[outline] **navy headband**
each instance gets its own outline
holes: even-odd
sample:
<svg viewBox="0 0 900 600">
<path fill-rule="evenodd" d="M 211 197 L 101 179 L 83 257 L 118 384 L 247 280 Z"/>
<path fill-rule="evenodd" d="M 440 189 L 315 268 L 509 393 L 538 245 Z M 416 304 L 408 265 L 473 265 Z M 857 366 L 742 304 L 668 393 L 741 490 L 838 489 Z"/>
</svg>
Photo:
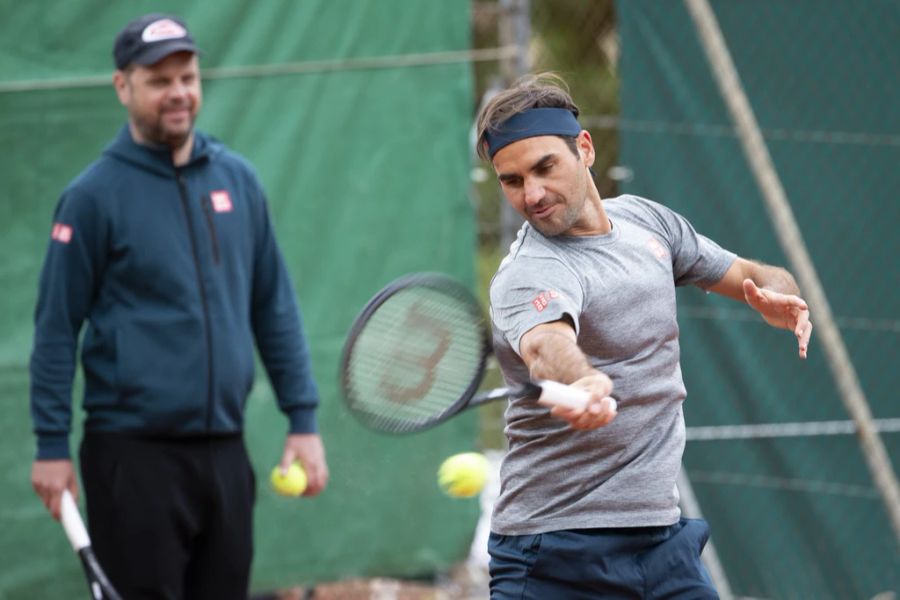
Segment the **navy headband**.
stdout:
<svg viewBox="0 0 900 600">
<path fill-rule="evenodd" d="M 497 126 L 486 131 L 484 137 L 488 147 L 488 153 L 491 158 L 501 149 L 516 141 L 527 138 L 548 135 L 558 135 L 576 137 L 583 131 L 573 112 L 564 108 L 534 108 L 516 114 Z"/>
</svg>

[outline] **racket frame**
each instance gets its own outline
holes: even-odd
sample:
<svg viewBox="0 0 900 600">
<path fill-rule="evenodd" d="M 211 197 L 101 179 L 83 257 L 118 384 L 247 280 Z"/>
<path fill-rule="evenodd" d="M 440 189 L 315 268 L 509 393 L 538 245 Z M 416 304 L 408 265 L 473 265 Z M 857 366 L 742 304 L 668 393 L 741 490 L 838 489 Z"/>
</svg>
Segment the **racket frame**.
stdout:
<svg viewBox="0 0 900 600">
<path fill-rule="evenodd" d="M 360 312 L 354 321 L 342 351 L 340 375 L 340 384 L 346 403 L 355 417 L 368 427 L 386 433 L 396 434 L 413 433 L 429 429 L 447 420 L 467 408 L 496 399 L 503 396 L 494 396 L 476 399 L 476 394 L 484 379 L 487 361 L 492 349 L 484 316 L 477 300 L 471 291 L 452 277 L 436 272 L 419 272 L 402 276 L 392 281 L 372 297 Z M 407 288 L 426 287 L 455 297 L 463 301 L 471 308 L 481 340 L 481 349 L 475 375 L 457 399 L 440 413 L 417 421 L 393 419 L 387 417 L 365 418 L 365 411 L 355 409 L 350 378 L 350 363 L 357 340 L 373 315 L 387 300 Z M 377 426 L 377 422 L 389 422 L 401 425 L 397 427 Z"/>
<path fill-rule="evenodd" d="M 589 392 L 553 381 L 529 381 L 517 386 L 501 387 L 478 393 L 484 378 L 488 358 L 493 351 L 486 322 L 479 303 L 472 292 L 456 280 L 444 274 L 432 272 L 421 272 L 406 275 L 394 280 L 373 296 L 360 312 L 354 321 L 342 351 L 340 375 L 340 384 L 345 402 L 353 415 L 364 425 L 379 432 L 393 434 L 413 433 L 429 429 L 440 424 L 466 409 L 471 408 L 506 397 L 534 397 L 538 403 L 549 407 L 560 406 L 570 409 L 582 410 L 588 405 Z M 391 298 L 404 290 L 423 287 L 432 289 L 462 302 L 469 308 L 481 341 L 481 348 L 476 373 L 460 396 L 440 412 L 417 420 L 396 418 L 383 415 L 375 415 L 356 406 L 350 374 L 351 362 L 358 338 L 366 328 L 372 316 Z"/>
</svg>

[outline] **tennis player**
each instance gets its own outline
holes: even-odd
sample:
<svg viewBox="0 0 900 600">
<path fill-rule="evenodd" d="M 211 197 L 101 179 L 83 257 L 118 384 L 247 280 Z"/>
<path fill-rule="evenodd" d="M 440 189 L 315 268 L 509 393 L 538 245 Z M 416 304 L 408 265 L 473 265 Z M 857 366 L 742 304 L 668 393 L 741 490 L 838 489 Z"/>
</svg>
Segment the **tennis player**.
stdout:
<svg viewBox="0 0 900 600">
<path fill-rule="evenodd" d="M 96 555 L 115 586 L 126 599 L 246 599 L 252 554 L 252 511 L 255 499 L 255 479 L 242 437 L 244 408 L 254 377 L 254 338 L 289 426 L 281 462 L 285 467 L 297 459 L 308 473 L 307 495 L 316 495 L 326 486 L 328 471 L 315 417 L 318 397 L 294 292 L 269 219 L 264 191 L 247 161 L 193 126 L 203 101 L 196 45 L 183 20 L 154 13 L 128 23 L 115 39 L 113 85 L 129 119 L 100 157 L 65 189 L 58 205 L 40 283 L 31 366 L 31 404 L 38 449 L 32 472 L 33 487 L 56 519 L 63 490 L 78 491 L 70 456 L 71 390 L 79 332 L 87 321 L 80 354 L 85 376 L 85 432 L 80 450 L 80 468 L 86 495 L 90 534 Z"/>
<path fill-rule="evenodd" d="M 495 505 L 489 542 L 492 599 L 707 598 L 719 597 L 699 557 L 710 533 L 705 521 L 680 518 L 676 481 L 686 440 L 682 404 L 686 394 L 680 371 L 675 286 L 692 285 L 745 302 L 774 327 L 788 329 L 797 339 L 800 358 L 805 358 L 812 328 L 807 307 L 792 276 L 783 269 L 740 258 L 695 231 L 686 218 L 655 202 L 631 195 L 602 200 L 590 171 L 596 155 L 591 136 L 577 122 L 578 110 L 560 78 L 530 75 L 496 96 L 480 112 L 477 123 L 479 154 L 492 162 L 505 197 L 526 221 L 493 279 L 490 292 L 495 351 L 505 379 L 512 385 L 530 378 L 556 380 L 589 390 L 593 397 L 586 410 L 547 409 L 513 397 L 506 413 L 508 450 L 501 468 L 501 493 Z M 617 414 L 604 396 L 617 399 Z"/>
</svg>

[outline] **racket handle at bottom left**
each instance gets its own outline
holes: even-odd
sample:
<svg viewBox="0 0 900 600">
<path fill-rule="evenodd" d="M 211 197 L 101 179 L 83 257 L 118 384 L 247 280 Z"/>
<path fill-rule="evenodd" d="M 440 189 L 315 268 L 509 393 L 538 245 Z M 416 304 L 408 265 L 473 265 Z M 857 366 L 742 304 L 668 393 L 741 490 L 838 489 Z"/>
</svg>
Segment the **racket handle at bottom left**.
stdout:
<svg viewBox="0 0 900 600">
<path fill-rule="evenodd" d="M 77 507 L 71 494 L 67 488 L 62 493 L 60 510 L 61 514 L 61 522 L 73 549 L 77 552 L 83 548 L 90 545 L 90 539 Z"/>
</svg>

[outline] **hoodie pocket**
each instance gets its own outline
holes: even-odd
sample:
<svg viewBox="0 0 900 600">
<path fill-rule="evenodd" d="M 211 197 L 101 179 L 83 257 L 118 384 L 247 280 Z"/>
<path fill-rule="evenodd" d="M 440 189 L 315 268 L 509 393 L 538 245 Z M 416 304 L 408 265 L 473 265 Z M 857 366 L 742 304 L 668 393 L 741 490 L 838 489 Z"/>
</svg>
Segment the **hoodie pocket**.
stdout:
<svg viewBox="0 0 900 600">
<path fill-rule="evenodd" d="M 204 346 L 195 341 L 202 338 L 202 329 L 190 320 L 176 320 L 171 322 L 158 322 L 124 323 L 116 331 L 117 360 L 116 369 L 116 382 L 120 402 L 128 403 L 136 397 L 142 397 L 158 408 L 163 404 L 179 402 L 186 398 L 201 400 L 206 397 L 206 363 Z"/>
</svg>

